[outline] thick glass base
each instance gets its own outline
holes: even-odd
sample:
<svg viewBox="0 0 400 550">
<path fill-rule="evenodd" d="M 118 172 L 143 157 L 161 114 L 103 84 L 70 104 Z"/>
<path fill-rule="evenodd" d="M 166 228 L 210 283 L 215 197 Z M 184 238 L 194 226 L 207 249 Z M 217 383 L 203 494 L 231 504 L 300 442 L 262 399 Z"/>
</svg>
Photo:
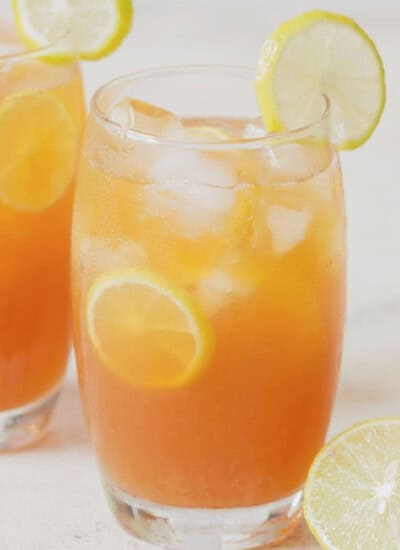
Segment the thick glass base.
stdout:
<svg viewBox="0 0 400 550">
<path fill-rule="evenodd" d="M 42 398 L 21 407 L 6 411 L 0 412 L 0 452 L 8 452 L 15 451 L 34 444 L 44 436 L 55 407 L 61 389 L 58 387 Z"/>
<path fill-rule="evenodd" d="M 132 497 L 117 488 L 106 479 L 104 484 L 110 506 L 119 523 L 132 535 L 139 540 L 160 546 L 169 550 L 240 550 L 262 548 L 286 538 L 296 526 L 301 514 L 302 490 L 284 499 L 263 505 L 251 507 L 226 509 L 205 509 L 181 508 L 159 505 Z"/>
</svg>

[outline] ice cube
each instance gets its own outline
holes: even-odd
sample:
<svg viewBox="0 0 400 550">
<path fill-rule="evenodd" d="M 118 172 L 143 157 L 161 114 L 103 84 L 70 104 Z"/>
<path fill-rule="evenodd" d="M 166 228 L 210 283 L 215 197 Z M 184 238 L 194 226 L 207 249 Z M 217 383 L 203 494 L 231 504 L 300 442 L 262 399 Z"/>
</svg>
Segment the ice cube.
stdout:
<svg viewBox="0 0 400 550">
<path fill-rule="evenodd" d="M 134 127 L 134 111 L 133 107 L 129 98 L 124 98 L 115 104 L 112 108 L 109 115 L 111 120 L 121 126 L 124 132 L 125 131 L 131 128 L 132 130 Z"/>
<path fill-rule="evenodd" d="M 226 218 L 234 205 L 234 192 L 229 189 L 213 188 L 182 181 L 171 184 L 158 184 L 149 186 L 145 189 L 147 208 L 146 212 L 152 216 L 163 218 L 166 223 L 168 230 L 187 238 L 196 238 L 205 234 L 222 232 L 225 224 Z"/>
<path fill-rule="evenodd" d="M 311 178 L 328 167 L 332 157 L 332 152 L 330 146 L 324 143 L 310 144 L 287 143 L 266 148 L 262 153 L 265 164 L 265 172 L 260 174 L 262 179 L 266 182 L 279 183 L 294 181 L 299 181 Z"/>
<path fill-rule="evenodd" d="M 314 193 L 319 199 L 327 202 L 331 202 L 335 201 L 335 189 L 337 189 L 337 182 L 341 181 L 341 170 L 338 157 L 334 155 L 328 168 L 320 173 L 311 180 L 310 181 L 310 187 Z"/>
<path fill-rule="evenodd" d="M 115 239 L 92 236 L 85 236 L 80 239 L 78 250 L 78 259 L 85 273 L 104 273 L 115 269 L 144 267 L 147 260 L 147 256 L 143 247 L 137 243 L 123 239 Z"/>
<path fill-rule="evenodd" d="M 243 133 L 243 137 L 246 138 L 258 138 L 265 137 L 266 135 L 266 131 L 264 126 L 262 123 L 261 119 L 256 119 L 256 120 L 249 122 L 245 127 Z"/>
<path fill-rule="evenodd" d="M 152 184 L 147 186 L 145 190 L 147 207 L 146 212 L 152 216 L 163 217 L 168 230 L 187 238 L 196 238 L 204 234 L 214 233 L 219 234 L 224 231 L 235 202 L 235 192 L 233 188 L 236 183 L 236 173 L 233 167 L 228 164 L 213 159 L 202 153 L 189 151 L 169 151 L 159 156 L 153 165 L 151 172 Z"/>
<path fill-rule="evenodd" d="M 219 311 L 228 307 L 236 300 L 247 297 L 255 290 L 256 286 L 254 281 L 244 279 L 233 273 L 227 268 L 215 268 L 205 277 L 198 283 L 195 294 L 204 311 L 209 315 L 213 315 Z"/>
<path fill-rule="evenodd" d="M 176 115 L 158 106 L 136 99 L 125 97 L 114 104 L 110 112 L 110 118 L 115 122 L 121 126 L 123 130 L 134 129 L 154 136 L 180 139 L 184 137 L 184 128 L 182 123 Z"/>
<path fill-rule="evenodd" d="M 294 210 L 284 206 L 279 205 L 275 205 L 268 208 L 267 219 L 267 223 L 272 235 L 272 241 L 275 252 L 279 254 L 286 253 L 301 243 L 304 239 L 313 214 L 310 209 L 299 210 Z"/>
<path fill-rule="evenodd" d="M 233 187 L 237 183 L 235 167 L 228 163 L 218 160 L 200 152 L 185 150 L 180 151 L 171 148 L 169 151 L 164 151 L 156 160 L 152 168 L 151 175 L 154 182 L 170 185 L 189 183 L 197 185 L 225 188 Z"/>
</svg>

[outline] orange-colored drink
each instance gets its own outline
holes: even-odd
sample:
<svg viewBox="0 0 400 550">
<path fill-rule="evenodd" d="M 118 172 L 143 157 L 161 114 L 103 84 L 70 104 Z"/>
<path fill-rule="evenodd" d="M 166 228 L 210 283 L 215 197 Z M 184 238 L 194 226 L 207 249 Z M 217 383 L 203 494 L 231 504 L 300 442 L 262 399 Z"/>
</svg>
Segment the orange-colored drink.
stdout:
<svg viewBox="0 0 400 550">
<path fill-rule="evenodd" d="M 225 117 L 176 119 L 166 112 L 138 101 L 124 100 L 112 108 L 108 102 L 113 95 L 113 86 L 97 95 L 88 127 L 80 169 L 73 228 L 73 281 L 77 355 L 84 402 L 101 468 L 115 501 L 131 498 L 175 507 L 211 509 L 253 507 L 289 497 L 301 489 L 309 467 L 326 434 L 334 398 L 341 353 L 345 295 L 345 219 L 340 166 L 336 153 L 322 137 L 325 120 L 302 132 L 278 138 L 266 138 L 249 120 Z M 130 116 L 139 132 L 128 132 L 124 124 Z M 127 91 L 123 80 L 120 89 L 134 97 L 135 81 Z M 120 127 L 101 117 L 107 110 Z M 136 528 L 126 518 L 121 520 L 134 533 Z M 143 139 L 146 123 L 153 138 Z M 124 96 L 115 84 L 115 96 Z M 119 508 L 118 515 L 126 515 L 126 509 Z"/>
<path fill-rule="evenodd" d="M 84 120 L 83 94 L 80 71 L 75 63 L 53 64 L 41 58 L 47 51 L 19 53 L 22 48 L 16 43 L 9 42 L 0 52 L 9 54 L 0 58 L 0 255 L 2 267 L 0 277 L 0 413 L 5 417 L 11 409 L 18 409 L 19 423 L 21 418 L 20 407 L 26 407 L 52 393 L 60 383 L 65 370 L 70 343 L 69 328 L 69 257 L 71 213 L 77 157 Z M 45 419 L 43 410 L 40 418 L 31 417 L 32 423 L 22 423 L 20 432 L 13 433 L 11 422 L 9 437 L 4 435 L 3 447 L 7 449 L 31 442 L 38 434 Z"/>
</svg>

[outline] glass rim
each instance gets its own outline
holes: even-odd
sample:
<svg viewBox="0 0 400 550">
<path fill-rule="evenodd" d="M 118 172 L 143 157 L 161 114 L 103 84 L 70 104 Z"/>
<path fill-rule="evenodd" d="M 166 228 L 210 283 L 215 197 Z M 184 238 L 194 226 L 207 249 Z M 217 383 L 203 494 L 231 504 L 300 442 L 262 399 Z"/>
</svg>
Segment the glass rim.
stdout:
<svg viewBox="0 0 400 550">
<path fill-rule="evenodd" d="M 47 43 L 42 45 L 30 48 L 27 43 L 22 40 L 18 34 L 18 37 L 23 48 L 23 49 L 10 53 L 0 54 L 0 62 L 14 62 L 26 59 L 44 56 L 60 43 L 67 39 L 72 33 L 72 28 L 67 28 L 55 38 Z M 72 50 L 71 55 L 72 59 L 76 57 L 76 54 Z M 8 43 L 0 38 L 0 44 L 6 44 Z"/>
<path fill-rule="evenodd" d="M 107 113 L 101 108 L 100 103 L 102 95 L 123 84 L 156 76 L 180 74 L 190 71 L 216 71 L 220 74 L 235 74 L 255 78 L 255 69 L 248 66 L 219 64 L 182 64 L 156 67 L 139 70 L 117 77 L 107 82 L 98 88 L 93 95 L 90 103 L 91 111 L 97 120 L 114 132 L 123 133 L 124 138 L 142 142 L 198 150 L 210 149 L 217 150 L 228 150 L 233 148 L 242 149 L 253 149 L 264 146 L 293 141 L 297 138 L 304 138 L 318 125 L 328 120 L 331 108 L 331 103 L 327 94 L 321 94 L 323 106 L 320 116 L 308 124 L 294 129 L 272 132 L 265 131 L 264 135 L 245 137 L 236 137 L 221 141 L 204 141 L 198 142 L 180 138 L 167 137 L 130 128 L 123 128 L 121 124 L 111 119 Z"/>
</svg>

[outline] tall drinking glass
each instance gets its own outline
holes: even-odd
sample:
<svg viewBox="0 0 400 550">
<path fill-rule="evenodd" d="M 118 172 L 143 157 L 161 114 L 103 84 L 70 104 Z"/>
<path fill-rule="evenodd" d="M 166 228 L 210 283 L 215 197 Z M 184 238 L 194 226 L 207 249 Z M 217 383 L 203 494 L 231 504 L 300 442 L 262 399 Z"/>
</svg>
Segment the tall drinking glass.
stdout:
<svg viewBox="0 0 400 550">
<path fill-rule="evenodd" d="M 252 70 L 224 67 L 183 67 L 137 73 L 111 82 L 98 91 L 93 100 L 80 166 L 73 222 L 73 300 L 77 357 L 83 398 L 105 488 L 111 507 L 122 525 L 137 538 L 174 549 L 253 548 L 284 537 L 295 524 L 301 508 L 302 488 L 309 466 L 325 439 L 333 404 L 341 355 L 345 298 L 345 215 L 339 158 L 329 142 L 329 101 L 321 97 L 321 118 L 308 127 L 283 134 L 266 135 L 260 123 L 252 88 Z"/>
<path fill-rule="evenodd" d="M 66 42 L 67 36 L 40 50 L 26 50 L 10 31 L 2 29 L 0 48 L 0 260 L 2 266 L 0 276 L 0 451 L 9 451 L 32 443 L 42 436 L 51 416 L 66 366 L 70 343 L 69 316 L 69 260 L 71 213 L 77 158 L 84 120 L 83 95 L 79 67 L 71 57 L 56 65 L 51 59 L 52 52 Z"/>
</svg>

